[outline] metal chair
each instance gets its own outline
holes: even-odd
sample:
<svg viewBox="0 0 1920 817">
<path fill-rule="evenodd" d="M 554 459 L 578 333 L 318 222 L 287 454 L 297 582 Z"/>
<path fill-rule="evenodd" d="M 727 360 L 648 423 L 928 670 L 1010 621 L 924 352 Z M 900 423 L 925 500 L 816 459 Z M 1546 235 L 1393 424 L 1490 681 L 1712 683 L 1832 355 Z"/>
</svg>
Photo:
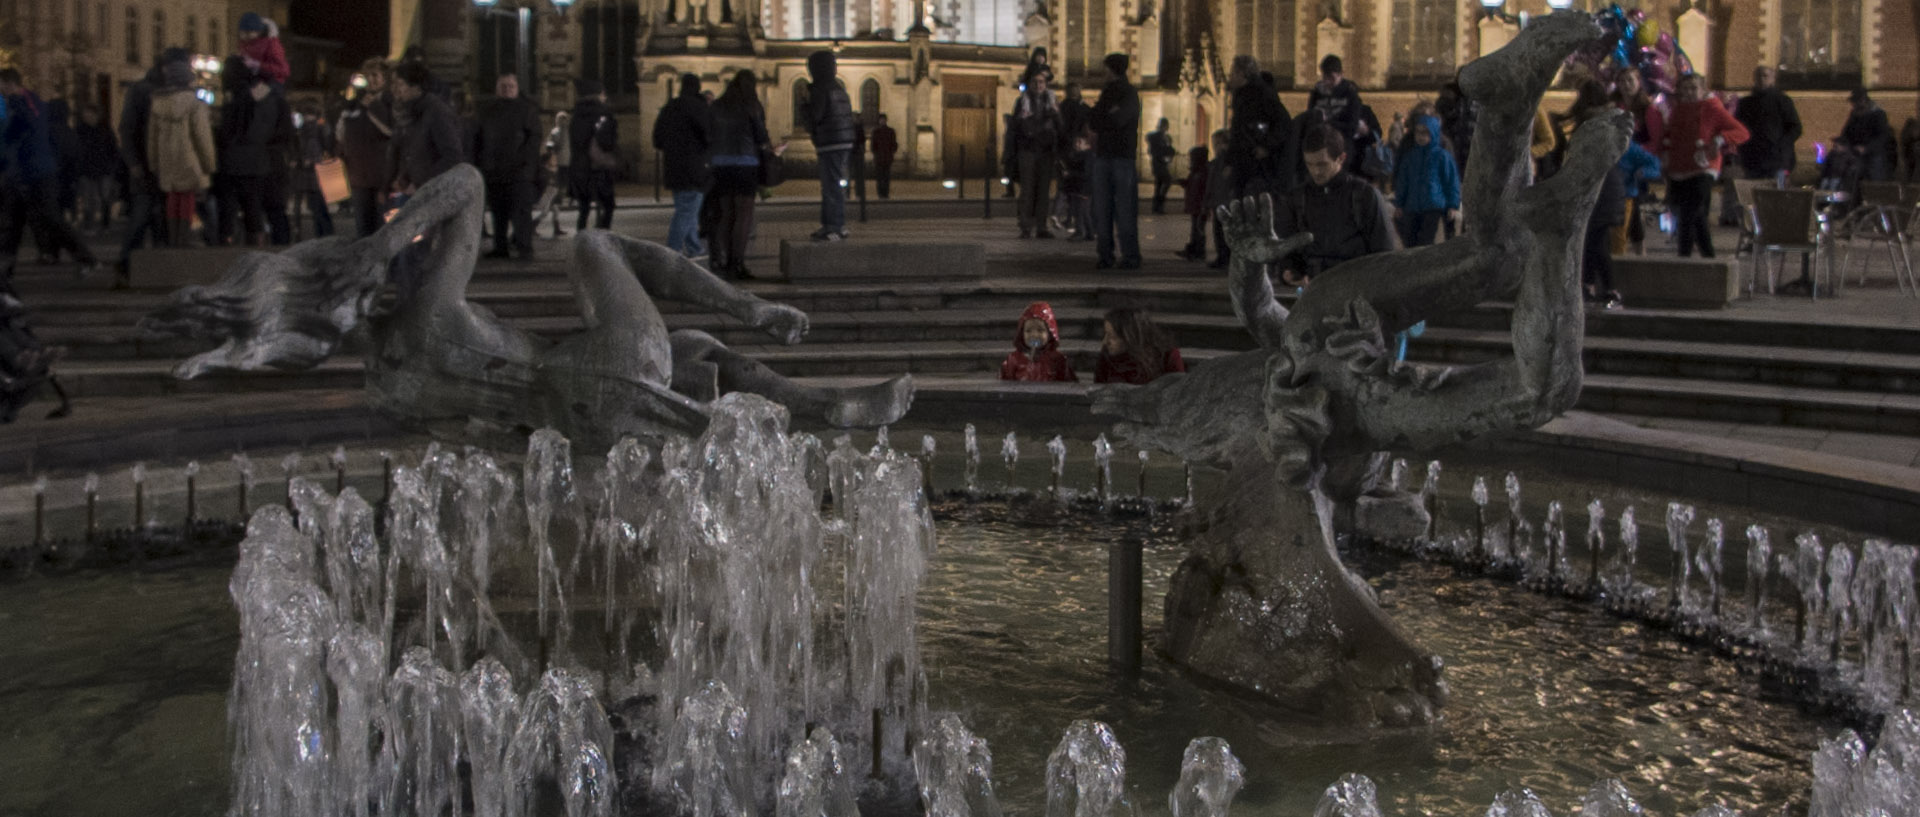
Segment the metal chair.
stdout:
<svg viewBox="0 0 1920 817">
<path fill-rule="evenodd" d="M 1732 182 L 1741 215 L 1739 233 L 1733 255 L 1738 258 L 1743 252 L 1750 252 L 1754 249 L 1755 227 L 1752 216 L 1753 208 L 1753 190 L 1763 187 L 1772 189 L 1777 186 L 1773 179 L 1739 179 Z"/>
<path fill-rule="evenodd" d="M 1768 292 L 1772 293 L 1778 285 L 1779 268 L 1784 265 L 1786 253 L 1799 253 L 1808 269 L 1810 294 L 1817 299 L 1820 260 L 1824 257 L 1830 287 L 1834 276 L 1829 230 L 1819 214 L 1817 196 L 1813 191 L 1753 189 L 1754 205 L 1751 211 L 1756 228 L 1755 244 L 1747 287 L 1749 295 L 1754 292 L 1764 255 L 1779 255 L 1779 263 L 1768 271 Z"/>
<path fill-rule="evenodd" d="M 1911 261 L 1906 247 L 1907 233 L 1899 212 L 1903 202 L 1903 188 L 1899 183 L 1863 181 L 1860 186 L 1860 198 L 1858 205 L 1836 229 L 1836 235 L 1847 243 L 1839 265 L 1838 281 L 1844 282 L 1856 242 L 1865 242 L 1870 250 L 1875 243 L 1884 246 L 1898 287 L 1904 293 L 1920 296 L 1920 288 L 1914 285 Z M 1868 257 L 1862 256 L 1858 281 L 1864 285 L 1869 264 Z"/>
</svg>

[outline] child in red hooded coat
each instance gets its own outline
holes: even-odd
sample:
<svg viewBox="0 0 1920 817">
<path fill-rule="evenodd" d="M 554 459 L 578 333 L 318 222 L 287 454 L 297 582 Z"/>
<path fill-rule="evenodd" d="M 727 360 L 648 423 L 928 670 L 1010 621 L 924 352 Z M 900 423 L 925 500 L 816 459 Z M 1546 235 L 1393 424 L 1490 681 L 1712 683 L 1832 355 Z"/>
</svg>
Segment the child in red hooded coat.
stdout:
<svg viewBox="0 0 1920 817">
<path fill-rule="evenodd" d="M 1028 306 L 1018 322 L 1014 339 L 1015 350 L 1009 354 L 1003 362 L 1000 375 L 1001 380 L 1036 382 L 1077 382 L 1067 357 L 1059 349 L 1059 333 L 1056 319 L 1049 304 L 1045 302 L 1036 302 Z"/>
</svg>

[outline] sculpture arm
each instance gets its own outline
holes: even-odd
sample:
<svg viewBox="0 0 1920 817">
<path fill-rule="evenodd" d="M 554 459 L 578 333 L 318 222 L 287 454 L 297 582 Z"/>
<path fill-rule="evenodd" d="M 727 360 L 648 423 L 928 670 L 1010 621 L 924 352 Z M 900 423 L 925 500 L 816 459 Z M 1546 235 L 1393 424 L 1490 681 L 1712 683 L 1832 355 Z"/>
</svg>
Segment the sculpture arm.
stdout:
<svg viewBox="0 0 1920 817">
<path fill-rule="evenodd" d="M 1274 206 L 1270 196 L 1263 194 L 1257 198 L 1250 197 L 1222 206 L 1216 215 L 1221 220 L 1231 250 L 1229 290 L 1236 315 L 1263 348 L 1272 349 L 1281 346 L 1289 311 L 1277 301 L 1271 281 L 1266 272 L 1266 265 L 1276 263 L 1302 248 L 1311 245 L 1314 236 L 1303 231 L 1282 240 L 1274 232 Z"/>
<path fill-rule="evenodd" d="M 730 285 L 685 257 L 657 244 L 612 233 L 597 233 L 592 240 L 608 242 L 613 250 L 622 256 L 644 289 L 653 297 L 700 306 L 734 317 L 768 333 L 785 344 L 798 344 L 808 330 L 808 322 L 805 313 L 792 307 L 767 301 Z M 583 304 L 589 324 L 596 323 L 591 304 Z"/>
</svg>

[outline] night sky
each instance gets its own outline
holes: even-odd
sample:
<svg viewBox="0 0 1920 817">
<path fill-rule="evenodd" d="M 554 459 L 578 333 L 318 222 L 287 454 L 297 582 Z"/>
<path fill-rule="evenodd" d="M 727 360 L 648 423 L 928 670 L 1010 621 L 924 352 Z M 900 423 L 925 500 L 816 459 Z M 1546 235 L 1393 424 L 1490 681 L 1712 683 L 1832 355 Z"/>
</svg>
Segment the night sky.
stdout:
<svg viewBox="0 0 1920 817">
<path fill-rule="evenodd" d="M 357 65 L 367 57 L 387 55 L 389 3 L 385 0 L 292 0 L 289 12 L 289 32 L 344 42 L 337 58 L 337 65 Z"/>
</svg>

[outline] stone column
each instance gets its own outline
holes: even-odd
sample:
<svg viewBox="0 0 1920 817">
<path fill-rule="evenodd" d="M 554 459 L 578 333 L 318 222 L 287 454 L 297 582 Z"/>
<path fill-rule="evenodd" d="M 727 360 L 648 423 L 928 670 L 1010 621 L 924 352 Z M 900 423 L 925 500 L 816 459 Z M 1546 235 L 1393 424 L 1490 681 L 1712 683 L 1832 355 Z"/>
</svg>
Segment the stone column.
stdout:
<svg viewBox="0 0 1920 817">
<path fill-rule="evenodd" d="M 1712 38 L 1713 20 L 1696 6 L 1680 14 L 1676 22 L 1677 33 L 1676 38 L 1677 43 L 1690 59 L 1695 71 L 1707 77 L 1708 87 L 1721 87 L 1735 78 L 1712 76 Z"/>
</svg>

